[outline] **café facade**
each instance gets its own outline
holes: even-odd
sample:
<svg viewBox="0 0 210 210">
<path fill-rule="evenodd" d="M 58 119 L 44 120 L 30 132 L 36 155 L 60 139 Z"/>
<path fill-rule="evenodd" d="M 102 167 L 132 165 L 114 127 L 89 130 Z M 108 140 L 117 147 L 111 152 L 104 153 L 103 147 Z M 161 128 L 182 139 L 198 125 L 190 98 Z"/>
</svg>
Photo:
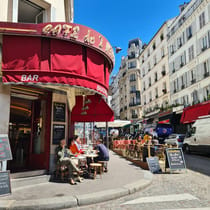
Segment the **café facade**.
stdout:
<svg viewBox="0 0 210 210">
<path fill-rule="evenodd" d="M 54 165 L 55 156 L 54 151 L 60 139 L 65 138 L 67 139 L 74 134 L 74 122 L 110 121 L 114 120 L 113 116 L 113 112 L 106 103 L 106 99 L 109 85 L 109 76 L 113 68 L 114 62 L 114 57 L 113 48 L 105 37 L 96 31 L 88 27 L 73 23 L 59 22 L 34 24 L 20 23 L 0 22 L 0 55 L 1 59 L 0 78 L 0 110 L 1 114 L 0 127 L 0 134 L 8 134 L 13 158 L 8 164 L 8 168 L 11 172 L 33 170 L 52 170 Z"/>
</svg>

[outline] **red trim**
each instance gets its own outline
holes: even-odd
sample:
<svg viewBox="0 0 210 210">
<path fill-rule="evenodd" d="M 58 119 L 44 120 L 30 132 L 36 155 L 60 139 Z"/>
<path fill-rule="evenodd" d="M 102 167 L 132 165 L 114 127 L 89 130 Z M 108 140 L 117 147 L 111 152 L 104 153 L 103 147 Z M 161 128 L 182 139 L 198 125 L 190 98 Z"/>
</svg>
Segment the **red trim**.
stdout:
<svg viewBox="0 0 210 210">
<path fill-rule="evenodd" d="M 88 27 L 78 24 L 73 23 L 57 22 L 49 23 L 33 24 L 4 22 L 0 22 L 0 33 L 4 34 L 19 35 L 23 35 L 41 37 L 46 37 L 55 39 L 65 40 L 69 42 L 72 42 L 84 45 L 90 48 L 92 48 L 104 55 L 109 61 L 111 68 L 113 68 L 114 62 L 114 53 L 112 47 L 105 37 L 96 31 Z"/>
<path fill-rule="evenodd" d="M 166 120 L 159 121 L 158 124 L 169 124 L 170 123 L 170 119 L 166 119 Z"/>
<path fill-rule="evenodd" d="M 210 100 L 199 104 L 198 104 L 188 107 L 186 107 L 183 111 L 180 122 L 184 124 L 191 123 L 195 122 L 198 118 L 199 116 L 208 115 L 210 114 Z"/>
<path fill-rule="evenodd" d="M 71 115 L 71 121 L 74 122 L 92 122 L 109 121 L 113 121 L 114 119 L 114 114 L 112 110 L 107 104 L 101 96 L 96 94 L 97 95 L 91 95 L 83 97 L 84 96 L 76 96 L 76 104 L 73 109 Z"/>
</svg>

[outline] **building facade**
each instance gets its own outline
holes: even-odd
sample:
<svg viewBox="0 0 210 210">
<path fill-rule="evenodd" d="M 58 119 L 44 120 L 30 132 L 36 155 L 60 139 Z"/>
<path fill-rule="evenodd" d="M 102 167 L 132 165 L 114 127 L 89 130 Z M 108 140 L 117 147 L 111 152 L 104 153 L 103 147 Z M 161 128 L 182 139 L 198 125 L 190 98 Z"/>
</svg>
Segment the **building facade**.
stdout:
<svg viewBox="0 0 210 210">
<path fill-rule="evenodd" d="M 125 120 L 130 119 L 128 120 L 137 121 L 142 117 L 141 102 L 141 93 L 140 72 L 140 67 L 139 56 L 142 50 L 142 44 L 141 40 L 139 38 L 131 40 L 130 40 L 128 44 L 127 56 L 122 58 L 121 62 L 120 71 L 119 85 L 120 103 L 120 119 Z"/>
<path fill-rule="evenodd" d="M 112 108 L 112 109 L 114 112 L 115 119 L 120 119 L 120 97 L 118 85 L 119 81 L 120 72 L 118 72 L 117 75 L 112 77 L 112 81 L 110 85 L 111 98 L 110 105 Z"/>
<path fill-rule="evenodd" d="M 157 123 L 159 120 L 159 113 L 167 111 L 168 107 L 170 103 L 170 97 L 169 74 L 168 60 L 167 39 L 167 33 L 168 27 L 171 21 L 168 21 L 163 24 L 148 44 L 144 49 L 140 56 L 140 61 L 141 65 L 140 65 L 142 89 L 142 99 L 143 115 L 147 122 L 148 123 Z"/>
<path fill-rule="evenodd" d="M 12 151 L 13 159 L 8 162 L 8 167 L 12 172 L 41 169 L 52 171 L 55 163 L 55 148 L 61 139 L 67 139 L 74 134 L 74 126 L 75 122 L 109 121 L 113 119 L 113 113 L 104 100 L 108 96 L 109 80 L 109 75 L 112 71 L 114 60 L 114 55 L 112 47 L 105 37 L 94 30 L 88 27 L 73 23 L 73 0 L 67 0 L 60 1 L 52 0 L 44 1 L 40 0 L 12 0 L 5 1 L 1 0 L 0 17 L 0 60 L 1 64 L 0 75 L 0 108 L 1 112 L 0 125 L 0 134 L 8 134 Z"/>
<path fill-rule="evenodd" d="M 193 0 L 181 7 L 180 13 L 170 27 L 168 35 L 169 63 L 170 78 L 171 100 L 172 105 L 180 106 L 181 110 L 177 110 L 177 116 L 181 117 L 183 106 L 188 107 L 203 102 L 207 103 L 210 98 L 210 58 L 209 54 L 210 42 L 210 2 L 201 0 Z M 195 121 L 195 119 L 186 119 L 181 123 L 191 123 Z M 207 109 L 206 115 L 210 113 Z"/>
</svg>

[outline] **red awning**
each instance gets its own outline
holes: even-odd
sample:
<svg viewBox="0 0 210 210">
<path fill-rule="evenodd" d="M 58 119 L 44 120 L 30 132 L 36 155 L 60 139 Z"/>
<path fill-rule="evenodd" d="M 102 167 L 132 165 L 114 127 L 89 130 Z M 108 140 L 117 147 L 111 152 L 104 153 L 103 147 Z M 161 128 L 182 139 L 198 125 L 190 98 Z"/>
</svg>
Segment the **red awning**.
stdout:
<svg viewBox="0 0 210 210">
<path fill-rule="evenodd" d="M 76 103 L 72 111 L 71 116 L 71 121 L 74 122 L 97 122 L 110 121 L 114 121 L 114 114 L 112 110 L 107 104 L 104 100 L 100 95 L 96 94 L 97 95 L 81 96 L 76 96 Z"/>
<path fill-rule="evenodd" d="M 196 120 L 199 116 L 208 115 L 210 114 L 210 101 L 206 101 L 208 102 L 205 102 L 188 107 L 183 110 L 182 116 L 180 122 L 184 124 L 189 123 L 195 122 Z"/>
</svg>

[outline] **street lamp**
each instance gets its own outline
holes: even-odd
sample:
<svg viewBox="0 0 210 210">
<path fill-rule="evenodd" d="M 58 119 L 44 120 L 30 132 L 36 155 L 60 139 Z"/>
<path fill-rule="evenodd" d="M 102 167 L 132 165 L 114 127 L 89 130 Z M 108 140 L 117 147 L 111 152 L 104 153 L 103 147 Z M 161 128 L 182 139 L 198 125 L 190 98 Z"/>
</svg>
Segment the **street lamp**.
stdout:
<svg viewBox="0 0 210 210">
<path fill-rule="evenodd" d="M 116 55 L 118 53 L 123 49 L 121 48 L 116 46 L 112 46 L 113 50 L 114 48 L 115 50 Z"/>
</svg>

